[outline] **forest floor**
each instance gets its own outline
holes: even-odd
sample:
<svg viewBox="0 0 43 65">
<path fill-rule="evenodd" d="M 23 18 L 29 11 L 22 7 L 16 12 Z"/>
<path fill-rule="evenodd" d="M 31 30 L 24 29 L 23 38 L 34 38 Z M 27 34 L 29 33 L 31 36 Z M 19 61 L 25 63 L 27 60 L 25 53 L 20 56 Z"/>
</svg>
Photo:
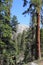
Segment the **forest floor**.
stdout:
<svg viewBox="0 0 43 65">
<path fill-rule="evenodd" d="M 36 63 L 39 65 L 43 65 L 43 60 L 40 61 Z"/>
<path fill-rule="evenodd" d="M 43 65 L 43 59 L 39 60 L 38 60 L 35 62 L 39 65 Z"/>
<path fill-rule="evenodd" d="M 36 63 L 39 65 L 43 65 L 43 57 L 41 60 L 37 60 Z"/>
<path fill-rule="evenodd" d="M 39 65 L 43 65 L 43 61 L 41 61 L 37 64 Z"/>
<path fill-rule="evenodd" d="M 39 60 L 36 60 L 32 62 L 35 63 L 38 65 L 43 65 L 43 59 Z M 27 63 L 29 64 L 25 64 L 27 65 L 31 65 L 31 62 Z"/>
</svg>

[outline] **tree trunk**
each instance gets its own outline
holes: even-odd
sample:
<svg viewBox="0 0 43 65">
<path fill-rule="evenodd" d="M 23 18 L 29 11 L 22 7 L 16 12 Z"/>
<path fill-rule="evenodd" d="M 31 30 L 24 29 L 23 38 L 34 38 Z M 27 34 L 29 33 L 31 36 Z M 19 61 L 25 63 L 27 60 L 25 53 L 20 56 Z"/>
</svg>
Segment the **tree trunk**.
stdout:
<svg viewBox="0 0 43 65">
<path fill-rule="evenodd" d="M 40 43 L 40 13 L 37 13 L 37 23 L 36 34 L 36 39 L 37 51 L 37 58 L 40 59 L 41 59 L 41 54 Z"/>
</svg>

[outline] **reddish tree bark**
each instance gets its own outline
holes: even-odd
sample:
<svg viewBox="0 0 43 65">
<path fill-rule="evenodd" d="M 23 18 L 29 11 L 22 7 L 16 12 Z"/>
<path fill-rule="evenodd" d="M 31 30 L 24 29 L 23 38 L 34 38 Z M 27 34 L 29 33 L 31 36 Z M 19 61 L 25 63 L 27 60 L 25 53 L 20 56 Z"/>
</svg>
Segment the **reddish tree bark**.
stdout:
<svg viewBox="0 0 43 65">
<path fill-rule="evenodd" d="M 40 13 L 37 13 L 37 27 L 36 34 L 36 38 L 37 50 L 37 56 L 40 60 L 41 58 L 41 54 L 40 43 Z"/>
</svg>

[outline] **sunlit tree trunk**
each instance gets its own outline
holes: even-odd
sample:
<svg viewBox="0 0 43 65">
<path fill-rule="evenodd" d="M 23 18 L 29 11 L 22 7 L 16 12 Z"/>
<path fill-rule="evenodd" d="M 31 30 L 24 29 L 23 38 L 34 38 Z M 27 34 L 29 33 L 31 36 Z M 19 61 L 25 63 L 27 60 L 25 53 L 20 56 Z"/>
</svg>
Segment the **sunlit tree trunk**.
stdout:
<svg viewBox="0 0 43 65">
<path fill-rule="evenodd" d="M 37 55 L 38 59 L 41 59 L 41 54 L 40 43 L 40 13 L 41 12 L 37 13 L 37 25 L 36 34 L 36 38 L 37 50 Z"/>
</svg>

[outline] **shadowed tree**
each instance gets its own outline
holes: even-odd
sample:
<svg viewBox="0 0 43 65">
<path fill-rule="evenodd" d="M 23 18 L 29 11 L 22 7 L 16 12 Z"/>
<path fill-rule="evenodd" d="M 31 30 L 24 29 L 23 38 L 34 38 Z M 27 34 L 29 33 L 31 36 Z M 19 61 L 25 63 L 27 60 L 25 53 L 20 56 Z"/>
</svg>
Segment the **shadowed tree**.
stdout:
<svg viewBox="0 0 43 65">
<path fill-rule="evenodd" d="M 12 64 L 12 57 L 10 56 L 14 55 L 14 44 L 13 46 L 14 42 L 11 40 L 12 32 L 12 28 L 10 26 L 10 10 L 12 2 L 12 0 L 0 0 L 0 59 L 1 57 L 0 61 L 0 65 L 6 65 L 4 64 L 9 65 L 10 61 Z M 9 57 L 10 57 L 10 58 L 9 59 Z"/>
<path fill-rule="evenodd" d="M 14 15 L 11 22 L 12 30 L 16 32 L 17 32 L 17 28 L 19 23 L 18 22 L 17 17 Z"/>
<path fill-rule="evenodd" d="M 41 55 L 43 58 L 43 29 L 42 27 L 40 31 L 41 31 L 40 37 L 41 35 L 40 40 L 41 38 Z"/>
</svg>

